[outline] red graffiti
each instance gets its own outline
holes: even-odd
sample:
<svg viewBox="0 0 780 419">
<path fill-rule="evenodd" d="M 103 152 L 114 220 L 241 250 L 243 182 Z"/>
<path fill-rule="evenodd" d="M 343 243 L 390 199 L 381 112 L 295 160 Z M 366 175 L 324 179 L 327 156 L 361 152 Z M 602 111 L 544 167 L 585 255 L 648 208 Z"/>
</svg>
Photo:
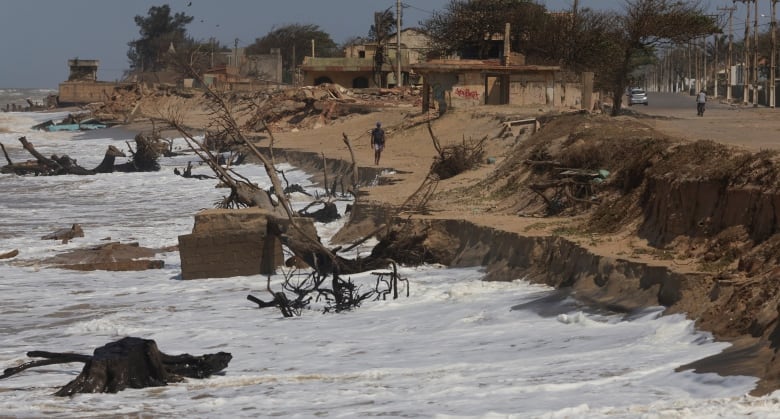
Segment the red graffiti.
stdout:
<svg viewBox="0 0 780 419">
<path fill-rule="evenodd" d="M 459 88 L 455 88 L 454 93 L 458 96 L 464 98 L 478 100 L 480 95 L 479 92 L 471 90 L 467 88 L 465 89 Z"/>
</svg>

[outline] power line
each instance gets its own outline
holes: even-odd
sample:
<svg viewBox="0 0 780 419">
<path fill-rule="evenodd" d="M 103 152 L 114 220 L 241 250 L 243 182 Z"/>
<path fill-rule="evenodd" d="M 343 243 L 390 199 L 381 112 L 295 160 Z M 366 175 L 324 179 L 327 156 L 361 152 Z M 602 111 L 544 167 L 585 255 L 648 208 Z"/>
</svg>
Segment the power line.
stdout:
<svg viewBox="0 0 780 419">
<path fill-rule="evenodd" d="M 432 15 L 435 13 L 434 11 L 423 9 L 412 5 L 408 3 L 402 3 L 402 7 L 407 8 L 426 13 Z"/>
</svg>

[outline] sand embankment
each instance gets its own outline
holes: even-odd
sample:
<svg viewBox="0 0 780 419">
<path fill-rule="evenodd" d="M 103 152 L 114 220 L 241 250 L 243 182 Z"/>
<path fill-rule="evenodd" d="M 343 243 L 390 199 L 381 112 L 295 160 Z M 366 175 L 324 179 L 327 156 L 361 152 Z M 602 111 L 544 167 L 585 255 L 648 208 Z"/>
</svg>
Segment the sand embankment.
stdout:
<svg viewBox="0 0 780 419">
<path fill-rule="evenodd" d="M 780 297 L 774 285 L 774 273 L 779 271 L 777 205 L 780 166 L 775 152 L 734 150 L 712 142 L 693 142 L 674 136 L 684 132 L 709 132 L 705 126 L 722 124 L 721 120 L 641 118 L 586 115 L 551 116 L 536 109 L 493 107 L 455 110 L 431 122 L 432 130 L 444 146 L 487 136 L 486 162 L 478 168 L 438 183 L 428 202 L 420 211 L 398 213 L 396 208 L 420 187 L 436 154 L 427 126 L 419 123 L 420 111 L 409 106 L 377 108 L 375 112 L 343 115 L 316 125 L 316 129 L 285 129 L 274 132 L 274 155 L 308 171 L 319 181 L 351 176 L 351 154 L 343 139 L 348 137 L 356 159 L 362 189 L 347 226 L 336 237 L 343 241 L 353 240 L 390 219 L 400 231 L 421 236 L 419 241 L 439 262 L 455 266 L 486 266 L 488 280 L 527 279 L 569 289 L 576 297 L 605 309 L 625 312 L 661 304 L 670 313 L 684 313 L 718 338 L 736 343 L 734 347 L 720 356 L 693 364 L 696 369 L 731 374 L 748 374 L 761 378 L 757 394 L 778 389 L 780 367 L 774 362 Z M 380 120 L 388 131 L 388 142 L 379 166 L 374 166 L 367 132 Z M 533 126 L 507 126 L 504 122 L 538 117 L 542 130 L 532 136 Z M 598 184 L 579 180 L 575 176 L 590 175 L 601 168 L 607 172 Z M 209 119 L 202 113 L 190 118 L 189 127 L 205 126 Z M 268 147 L 269 135 L 255 137 L 257 147 Z M 561 178 L 561 167 L 573 173 L 575 181 Z M 775 123 L 759 111 L 756 123 Z"/>
</svg>

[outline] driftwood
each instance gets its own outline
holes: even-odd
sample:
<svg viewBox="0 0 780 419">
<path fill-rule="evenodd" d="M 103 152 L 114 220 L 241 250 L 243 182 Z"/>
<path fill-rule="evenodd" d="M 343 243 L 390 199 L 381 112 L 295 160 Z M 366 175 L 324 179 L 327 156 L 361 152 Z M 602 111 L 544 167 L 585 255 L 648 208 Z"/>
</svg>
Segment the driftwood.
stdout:
<svg viewBox="0 0 780 419">
<path fill-rule="evenodd" d="M 18 249 L 15 249 L 4 253 L 0 253 L 0 260 L 3 259 L 10 259 L 16 257 L 19 253 Z"/>
<path fill-rule="evenodd" d="M 42 259 L 37 262 L 44 266 L 81 271 L 103 270 L 108 271 L 135 271 L 151 269 L 161 269 L 164 265 L 164 261 L 150 258 L 161 252 L 167 251 L 170 249 L 153 249 L 139 246 L 137 242 L 131 243 L 108 242 L 95 246 L 75 249 Z"/>
<path fill-rule="evenodd" d="M 5 369 L 0 379 L 7 378 L 30 368 L 47 365 L 80 362 L 85 364 L 81 372 L 76 378 L 56 392 L 56 396 L 71 396 L 78 393 L 114 393 L 129 388 L 140 388 L 164 386 L 170 383 L 182 381 L 184 377 L 201 379 L 208 377 L 226 368 L 233 355 L 223 352 L 198 356 L 186 354 L 170 355 L 160 352 L 154 340 L 131 337 L 126 337 L 120 340 L 110 343 L 96 349 L 92 356 L 69 353 L 57 353 L 41 351 L 32 351 L 27 353 L 28 357 L 46 359 L 28 362 L 19 366 Z"/>
<path fill-rule="evenodd" d="M 340 219 L 341 217 L 334 202 L 313 201 L 305 207 L 299 211 L 299 215 L 306 217 L 313 218 L 316 222 L 327 223 Z M 312 212 L 308 212 L 309 208 L 315 205 L 321 205 L 324 207 Z"/>
<path fill-rule="evenodd" d="M 212 179 L 216 178 L 213 176 L 199 174 L 194 176 L 192 173 L 192 162 L 188 161 L 187 165 L 183 172 L 179 172 L 178 168 L 174 168 L 174 174 L 187 178 L 192 178 L 201 180 Z"/>
<path fill-rule="evenodd" d="M 357 200 L 359 191 L 359 177 L 358 173 L 359 169 L 355 157 L 354 152 L 352 148 L 351 143 L 346 133 L 342 133 L 343 137 L 343 141 L 347 147 L 350 154 L 352 165 L 352 183 L 350 191 Z"/>
<path fill-rule="evenodd" d="M 132 155 L 131 161 L 116 165 L 115 161 L 116 157 L 126 157 L 126 154 L 114 146 L 109 145 L 100 164 L 91 170 L 78 165 L 76 160 L 66 155 L 46 157 L 36 150 L 33 144 L 24 137 L 19 138 L 21 145 L 36 159 L 14 164 L 5 151 L 5 146 L 1 147 L 9 164 L 0 168 L 0 173 L 11 173 L 19 175 L 44 175 L 48 176 L 57 175 L 93 175 L 99 173 L 148 171 L 159 170 L 158 158 L 165 149 L 165 143 L 158 139 L 138 134 L 135 139 L 137 151 L 133 151 L 130 147 Z"/>
<path fill-rule="evenodd" d="M 4 145 L 1 142 L 0 145 L 0 149 L 2 149 L 2 151 L 6 160 L 8 163 L 8 165 L 12 165 L 13 163 L 8 154 L 6 150 Z"/>
<path fill-rule="evenodd" d="M 116 170 L 126 172 L 143 172 L 158 171 L 160 167 L 158 160 L 162 156 L 168 152 L 168 145 L 164 140 L 155 134 L 149 135 L 145 135 L 139 132 L 134 139 L 137 148 L 134 151 L 130 143 L 126 143 L 131 154 L 130 161 L 121 165 L 117 165 Z"/>
<path fill-rule="evenodd" d="M 588 207 L 600 203 L 596 193 L 599 184 L 605 181 L 609 173 L 604 171 L 576 168 L 561 167 L 560 162 L 548 160 L 526 160 L 525 163 L 534 168 L 538 169 L 543 173 L 547 173 L 547 181 L 532 183 L 527 187 L 545 202 L 545 215 L 550 216 L 557 215 L 569 208 L 574 208 L 578 203 Z"/>
<path fill-rule="evenodd" d="M 52 233 L 45 235 L 40 238 L 43 240 L 61 240 L 64 242 L 71 240 L 76 237 L 84 237 L 84 232 L 80 224 L 73 224 L 70 228 L 60 229 Z"/>
<path fill-rule="evenodd" d="M 430 170 L 433 173 L 437 175 L 438 179 L 447 179 L 474 168 L 482 162 L 484 157 L 484 144 L 487 140 L 487 136 L 480 140 L 467 142 L 464 138 L 461 144 L 450 145 L 442 147 L 440 141 L 435 135 L 432 128 L 431 120 L 428 118 L 427 125 L 428 131 L 438 155 L 434 160 Z"/>
<path fill-rule="evenodd" d="M 313 299 L 319 300 L 324 299 L 326 303 L 323 312 L 339 312 L 352 310 L 371 298 L 384 300 L 391 293 L 394 299 L 398 299 L 399 282 L 405 283 L 406 296 L 409 297 L 409 283 L 407 278 L 401 278 L 397 270 L 397 264 L 392 259 L 383 259 L 380 266 L 374 268 L 384 268 L 389 266 L 393 269 L 387 271 L 371 272 L 378 277 L 374 288 L 367 291 L 362 291 L 359 286 L 349 280 L 342 280 L 334 276 L 329 288 L 325 285 L 328 276 L 319 275 L 316 271 L 303 275 L 303 280 L 297 280 L 293 270 L 285 274 L 285 280 L 281 287 L 297 297 L 290 300 L 284 292 L 273 292 L 270 287 L 270 277 L 267 286 L 267 290 L 272 296 L 272 300 L 264 301 L 251 295 L 247 295 L 247 299 L 257 304 L 259 308 L 277 307 L 285 317 L 299 316 L 302 309 L 306 308 Z"/>
</svg>

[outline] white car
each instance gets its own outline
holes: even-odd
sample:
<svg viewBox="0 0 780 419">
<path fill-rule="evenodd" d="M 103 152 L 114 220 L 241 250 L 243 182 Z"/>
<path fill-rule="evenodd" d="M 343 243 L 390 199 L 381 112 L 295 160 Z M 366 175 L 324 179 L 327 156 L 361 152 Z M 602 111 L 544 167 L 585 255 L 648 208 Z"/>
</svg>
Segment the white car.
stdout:
<svg viewBox="0 0 780 419">
<path fill-rule="evenodd" d="M 632 88 L 628 94 L 628 105 L 630 106 L 634 104 L 642 104 L 646 106 L 649 104 L 646 92 L 642 89 L 636 88 Z"/>
</svg>

